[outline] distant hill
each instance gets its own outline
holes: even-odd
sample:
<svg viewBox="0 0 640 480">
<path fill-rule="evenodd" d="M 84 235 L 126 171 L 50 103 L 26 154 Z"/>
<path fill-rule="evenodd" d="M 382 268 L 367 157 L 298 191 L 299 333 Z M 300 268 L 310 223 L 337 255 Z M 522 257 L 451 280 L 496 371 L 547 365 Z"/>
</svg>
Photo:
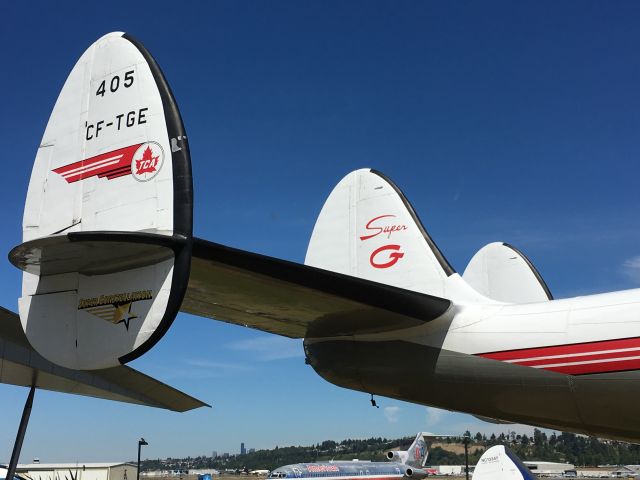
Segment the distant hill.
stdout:
<svg viewBox="0 0 640 480">
<path fill-rule="evenodd" d="M 232 455 L 228 457 L 189 457 L 181 459 L 148 460 L 141 462 L 141 470 L 197 469 L 206 468 L 243 470 L 266 469 L 272 470 L 283 465 L 297 463 L 334 460 L 351 460 L 355 458 L 362 460 L 385 461 L 384 453 L 389 450 L 408 448 L 415 436 L 396 439 L 377 438 L 361 439 L 348 439 L 340 441 L 327 440 L 319 444 L 308 446 L 290 446 L 261 450 L 243 455 Z M 488 437 L 480 433 L 472 437 L 469 447 L 469 463 L 475 464 L 485 449 L 499 443 L 507 444 L 524 460 L 534 460 L 567 462 L 582 466 L 640 464 L 640 446 L 628 443 L 604 440 L 567 433 L 549 435 L 535 428 L 533 436 L 510 434 L 493 434 Z M 429 455 L 429 464 L 438 465 L 464 464 L 464 446 L 462 437 L 452 437 L 433 443 Z"/>
</svg>

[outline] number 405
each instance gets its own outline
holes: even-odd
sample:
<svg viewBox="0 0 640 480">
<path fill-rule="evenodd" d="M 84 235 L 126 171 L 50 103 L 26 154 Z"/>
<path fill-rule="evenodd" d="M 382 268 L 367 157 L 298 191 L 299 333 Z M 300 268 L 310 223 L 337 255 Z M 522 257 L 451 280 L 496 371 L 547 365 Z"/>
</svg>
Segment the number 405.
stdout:
<svg viewBox="0 0 640 480">
<path fill-rule="evenodd" d="M 107 87 L 110 92 L 115 93 L 119 88 L 121 83 L 126 89 L 132 86 L 134 82 L 134 70 L 125 72 L 122 78 L 122 83 L 120 75 L 113 76 L 109 82 L 103 80 L 100 84 L 96 92 L 96 96 L 104 96 L 107 91 Z"/>
</svg>

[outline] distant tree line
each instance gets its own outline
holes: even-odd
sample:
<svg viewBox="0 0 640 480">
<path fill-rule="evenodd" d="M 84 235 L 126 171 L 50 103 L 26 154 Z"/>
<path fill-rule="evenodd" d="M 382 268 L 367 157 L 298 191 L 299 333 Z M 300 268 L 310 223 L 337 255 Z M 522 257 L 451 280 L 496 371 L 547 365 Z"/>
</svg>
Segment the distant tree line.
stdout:
<svg viewBox="0 0 640 480">
<path fill-rule="evenodd" d="M 385 452 L 395 448 L 407 449 L 415 437 L 406 437 L 392 440 L 378 437 L 366 439 L 349 439 L 338 442 L 330 440 L 311 446 L 291 446 L 260 450 L 242 455 L 232 455 L 228 457 L 189 457 L 181 459 L 147 460 L 141 462 L 141 470 L 182 470 L 212 468 L 220 470 L 230 469 L 238 471 L 260 469 L 273 469 L 288 464 L 335 460 L 351 460 L 355 458 L 362 460 L 385 461 Z M 581 436 L 570 433 L 548 434 L 538 429 L 534 429 L 533 436 L 524 435 L 513 432 L 487 435 L 480 433 L 473 435 L 469 432 L 464 433 L 470 439 L 469 452 L 469 463 L 475 465 L 486 448 L 498 444 L 508 445 L 522 460 L 532 460 L 566 462 L 581 466 L 640 464 L 640 446 L 626 443 Z M 428 464 L 435 465 L 464 464 L 464 454 L 454 452 L 460 451 L 464 441 L 463 437 L 447 437 L 436 443 L 452 445 L 437 446 L 430 449 Z"/>
</svg>

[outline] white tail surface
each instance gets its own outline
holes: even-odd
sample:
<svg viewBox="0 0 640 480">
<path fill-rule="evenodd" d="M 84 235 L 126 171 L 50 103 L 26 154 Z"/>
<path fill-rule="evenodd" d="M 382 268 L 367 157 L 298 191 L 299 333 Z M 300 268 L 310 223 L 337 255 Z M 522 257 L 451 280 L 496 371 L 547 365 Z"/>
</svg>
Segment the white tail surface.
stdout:
<svg viewBox="0 0 640 480">
<path fill-rule="evenodd" d="M 484 452 L 477 464 L 473 473 L 472 480 L 534 480 L 537 479 L 515 454 L 506 447 L 502 445 L 495 445 Z"/>
<path fill-rule="evenodd" d="M 459 300 L 467 298 L 483 300 L 476 292 L 465 284 L 444 257 L 425 229 L 405 196 L 388 178 L 375 170 L 361 169 L 350 173 L 341 180 L 329 195 L 316 222 L 307 251 L 305 263 L 312 266 L 418 292 L 446 298 Z"/>
<path fill-rule="evenodd" d="M 11 261 L 24 270 L 22 296 L 19 302 L 21 323 L 32 346 L 51 362 L 73 369 L 94 369 L 110 367 L 135 358 L 150 348 L 164 333 L 177 313 L 188 277 L 189 249 L 192 227 L 192 200 L 190 158 L 181 118 L 171 92 L 157 64 L 143 46 L 126 34 L 116 32 L 105 35 L 89 47 L 74 66 L 57 99 L 36 156 L 28 189 L 23 222 L 23 244 L 12 251 Z"/>
<path fill-rule="evenodd" d="M 408 450 L 393 450 L 386 453 L 387 460 L 395 461 L 408 466 L 420 468 L 425 465 L 428 454 L 428 450 L 425 438 L 425 432 L 419 432 Z"/>
<path fill-rule="evenodd" d="M 411 466 L 417 467 L 421 467 L 425 465 L 428 455 L 428 449 L 427 444 L 425 438 L 425 433 L 421 432 L 416 437 L 414 441 L 407 451 L 407 457 L 405 463 Z"/>
<path fill-rule="evenodd" d="M 524 254 L 509 244 L 495 242 L 485 246 L 476 253 L 469 263 L 463 274 L 463 279 L 481 294 L 495 300 L 511 303 L 527 303 L 547 301 L 553 298 L 546 284 L 537 270 Z"/>
</svg>

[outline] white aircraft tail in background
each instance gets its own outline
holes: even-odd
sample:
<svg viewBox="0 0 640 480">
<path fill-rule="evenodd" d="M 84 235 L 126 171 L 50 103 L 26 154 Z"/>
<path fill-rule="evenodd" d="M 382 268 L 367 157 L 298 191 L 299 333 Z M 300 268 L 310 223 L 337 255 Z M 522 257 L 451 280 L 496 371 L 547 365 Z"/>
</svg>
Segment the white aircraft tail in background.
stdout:
<svg viewBox="0 0 640 480">
<path fill-rule="evenodd" d="M 503 445 L 495 445 L 484 452 L 477 464 L 472 476 L 472 480 L 536 480 L 537 477 L 533 475 L 529 469 L 522 462 L 509 448 Z"/>
</svg>

